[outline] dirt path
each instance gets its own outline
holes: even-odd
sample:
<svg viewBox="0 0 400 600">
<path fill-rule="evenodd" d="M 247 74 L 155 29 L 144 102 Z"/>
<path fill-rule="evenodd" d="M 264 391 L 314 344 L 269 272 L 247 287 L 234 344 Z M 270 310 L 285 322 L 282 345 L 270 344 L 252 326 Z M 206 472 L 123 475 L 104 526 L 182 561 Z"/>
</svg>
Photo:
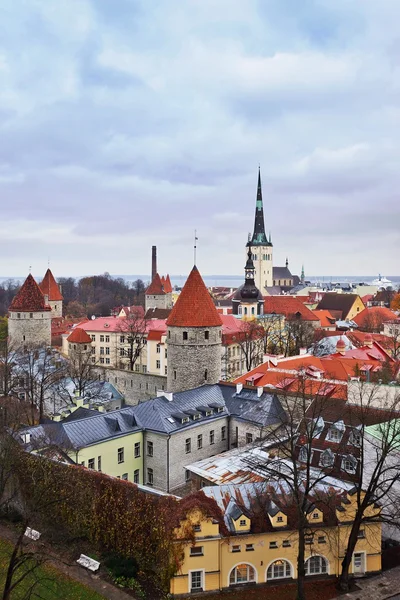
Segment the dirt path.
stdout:
<svg viewBox="0 0 400 600">
<path fill-rule="evenodd" d="M 64 559 L 58 558 L 55 552 L 47 547 L 44 543 L 40 542 L 41 550 L 45 548 L 49 555 L 48 563 L 58 571 L 68 577 L 88 587 L 101 595 L 108 600 L 132 600 L 133 596 L 117 588 L 105 581 L 101 579 L 99 575 L 94 574 L 77 565 L 71 564 L 66 564 Z M 0 522 L 0 537 L 13 543 L 15 542 L 17 535 L 13 529 Z"/>
</svg>

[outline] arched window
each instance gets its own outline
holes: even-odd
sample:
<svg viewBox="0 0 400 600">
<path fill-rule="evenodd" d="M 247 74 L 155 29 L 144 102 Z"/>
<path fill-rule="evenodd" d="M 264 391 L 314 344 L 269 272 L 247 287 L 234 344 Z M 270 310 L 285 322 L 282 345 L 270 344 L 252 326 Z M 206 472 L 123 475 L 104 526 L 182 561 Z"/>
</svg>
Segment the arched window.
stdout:
<svg viewBox="0 0 400 600">
<path fill-rule="evenodd" d="M 279 559 L 270 564 L 267 570 L 267 581 L 273 579 L 277 579 L 290 578 L 292 575 L 292 570 L 290 562 L 285 560 Z"/>
<path fill-rule="evenodd" d="M 244 307 L 244 314 L 247 315 L 247 307 Z"/>
<path fill-rule="evenodd" d="M 328 573 L 328 561 L 322 556 L 316 555 L 311 557 L 305 561 L 305 567 L 306 575 L 313 575 L 324 574 Z"/>
<path fill-rule="evenodd" d="M 255 313 L 255 309 L 253 306 L 251 309 L 251 314 L 254 315 Z"/>
<path fill-rule="evenodd" d="M 255 582 L 256 580 L 255 570 L 253 566 L 244 563 L 238 565 L 232 569 L 229 578 L 229 585 L 233 585 L 247 583 Z"/>
</svg>

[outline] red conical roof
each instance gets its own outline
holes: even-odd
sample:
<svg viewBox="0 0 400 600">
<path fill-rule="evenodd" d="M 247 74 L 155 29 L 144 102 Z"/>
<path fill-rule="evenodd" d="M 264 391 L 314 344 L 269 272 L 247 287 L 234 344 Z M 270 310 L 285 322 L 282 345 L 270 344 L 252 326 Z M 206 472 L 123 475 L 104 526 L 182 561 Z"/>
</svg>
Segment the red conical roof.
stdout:
<svg viewBox="0 0 400 600">
<path fill-rule="evenodd" d="M 166 277 L 165 276 L 164 289 L 165 293 L 172 293 L 172 286 L 169 275 L 168 273 Z"/>
<path fill-rule="evenodd" d="M 14 312 L 36 312 L 49 311 L 51 310 L 50 306 L 46 305 L 44 296 L 38 285 L 30 273 L 24 283 L 14 298 L 8 310 Z"/>
<path fill-rule="evenodd" d="M 54 301 L 62 301 L 63 297 L 61 293 L 58 285 L 50 269 L 48 269 L 43 280 L 39 285 L 39 287 L 44 295 L 48 296 L 49 300 Z"/>
<path fill-rule="evenodd" d="M 167 326 L 188 327 L 213 327 L 222 325 L 222 321 L 220 316 L 196 266 L 194 266 L 166 322 Z"/>
<path fill-rule="evenodd" d="M 146 294 L 149 295 L 164 295 L 165 293 L 163 287 L 162 282 L 158 273 L 157 272 L 148 288 L 147 287 Z"/>
<path fill-rule="evenodd" d="M 85 330 L 79 327 L 76 327 L 72 332 L 67 339 L 68 342 L 73 343 L 78 343 L 91 344 L 92 340 Z"/>
</svg>

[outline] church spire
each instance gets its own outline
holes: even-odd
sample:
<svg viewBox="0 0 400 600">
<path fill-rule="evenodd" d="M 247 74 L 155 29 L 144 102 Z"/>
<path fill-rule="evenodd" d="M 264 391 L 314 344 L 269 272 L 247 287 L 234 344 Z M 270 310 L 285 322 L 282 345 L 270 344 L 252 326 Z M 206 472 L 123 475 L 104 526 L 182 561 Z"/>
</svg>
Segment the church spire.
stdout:
<svg viewBox="0 0 400 600">
<path fill-rule="evenodd" d="M 268 241 L 267 237 L 265 233 L 264 216 L 263 207 L 262 192 L 261 179 L 260 168 L 259 166 L 256 204 L 255 218 L 253 235 L 250 241 L 250 245 L 262 245 L 266 246 L 271 245 Z"/>
</svg>

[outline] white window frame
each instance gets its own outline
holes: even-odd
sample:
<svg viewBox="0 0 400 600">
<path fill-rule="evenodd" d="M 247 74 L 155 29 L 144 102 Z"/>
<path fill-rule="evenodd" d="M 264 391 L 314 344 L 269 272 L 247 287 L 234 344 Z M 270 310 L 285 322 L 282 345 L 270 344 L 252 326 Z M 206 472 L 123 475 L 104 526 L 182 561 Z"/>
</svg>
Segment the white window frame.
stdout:
<svg viewBox="0 0 400 600">
<path fill-rule="evenodd" d="M 366 552 L 364 551 L 358 551 L 353 553 L 352 560 L 352 574 L 354 575 L 358 575 L 356 574 L 362 575 L 366 573 L 366 563 L 367 565 L 366 556 Z M 355 572 L 355 555 L 363 555 L 363 571 L 359 571 Z"/>
<path fill-rule="evenodd" d="M 266 570 L 265 571 L 265 580 L 266 582 L 271 581 L 276 581 L 274 580 L 293 578 L 294 569 L 292 563 L 286 558 L 276 558 L 270 562 L 267 566 Z M 267 573 L 268 575 L 268 569 L 274 565 L 277 561 L 282 561 L 288 564 L 290 569 L 290 574 L 288 577 L 286 574 L 286 565 L 285 568 L 285 575 L 282 577 L 272 577 L 268 578 Z"/>
<path fill-rule="evenodd" d="M 201 574 L 201 588 L 197 588 L 200 590 L 201 589 L 206 592 L 205 579 L 206 581 L 205 574 L 205 569 L 190 569 L 192 570 L 188 570 L 188 591 L 190 594 L 192 590 L 191 585 L 191 580 L 192 578 L 191 573 L 196 572 L 200 572 Z"/>
<path fill-rule="evenodd" d="M 227 587 L 233 587 L 236 585 L 245 585 L 248 583 L 258 583 L 258 573 L 256 568 L 252 563 L 245 561 L 240 561 L 231 568 L 228 574 L 227 579 Z M 230 584 L 230 578 L 232 571 L 234 571 L 239 565 L 245 565 L 254 569 L 254 579 L 250 581 L 244 582 L 238 582 L 240 583 L 235 582 L 234 584 Z"/>
<path fill-rule="evenodd" d="M 305 559 L 305 574 L 308 578 L 308 576 L 325 575 L 329 575 L 330 573 L 330 565 L 329 561 L 324 555 L 320 554 L 313 554 Z M 324 560 L 325 560 L 326 566 L 327 567 L 325 572 L 322 572 L 321 570 L 317 573 L 310 573 L 309 570 L 308 566 L 309 560 L 318 557 Z"/>
</svg>

